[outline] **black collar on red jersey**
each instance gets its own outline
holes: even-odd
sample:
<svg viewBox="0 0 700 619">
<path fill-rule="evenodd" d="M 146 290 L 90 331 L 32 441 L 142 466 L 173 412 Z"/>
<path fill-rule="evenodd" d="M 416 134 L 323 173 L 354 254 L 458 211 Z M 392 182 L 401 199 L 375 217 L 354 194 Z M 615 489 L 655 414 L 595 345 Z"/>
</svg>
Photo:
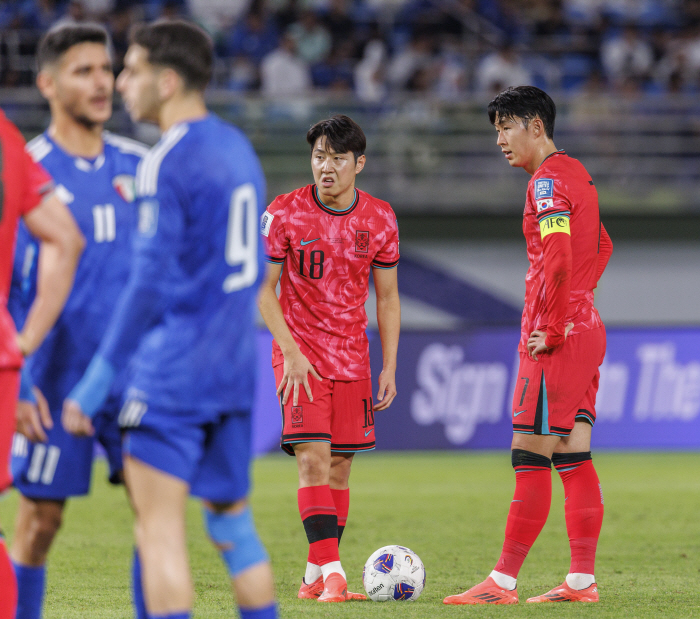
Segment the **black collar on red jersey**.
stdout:
<svg viewBox="0 0 700 619">
<path fill-rule="evenodd" d="M 356 207 L 359 202 L 359 192 L 355 188 L 355 197 L 351 205 L 346 209 L 342 211 L 335 210 L 328 207 L 322 202 L 318 196 L 317 191 L 317 186 L 313 184 L 312 189 L 312 195 L 315 202 L 318 207 L 325 212 L 329 214 L 339 216 L 346 215 L 353 211 Z"/>
<path fill-rule="evenodd" d="M 564 149 L 561 149 L 551 153 L 546 157 L 545 158 L 538 167 L 538 168 L 542 166 L 541 165 L 551 157 L 558 154 L 566 154 Z"/>
</svg>

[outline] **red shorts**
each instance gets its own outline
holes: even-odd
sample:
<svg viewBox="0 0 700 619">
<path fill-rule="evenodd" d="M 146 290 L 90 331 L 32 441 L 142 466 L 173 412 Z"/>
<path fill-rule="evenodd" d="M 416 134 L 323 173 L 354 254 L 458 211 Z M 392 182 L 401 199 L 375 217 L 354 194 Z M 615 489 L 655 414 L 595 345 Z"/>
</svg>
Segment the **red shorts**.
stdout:
<svg viewBox="0 0 700 619">
<path fill-rule="evenodd" d="M 518 379 L 513 398 L 512 420 L 514 432 L 527 434 L 568 436 L 573 428 L 576 421 L 585 421 L 593 425 L 596 419 L 595 404 L 599 381 L 599 367 L 604 359 L 606 347 L 606 334 L 604 326 L 568 337 L 563 345 L 539 355 L 539 360 L 535 361 L 526 353 L 521 352 Z"/>
<path fill-rule="evenodd" d="M 12 476 L 10 470 L 10 453 L 15 427 L 15 420 L 17 401 L 19 393 L 20 372 L 16 370 L 0 369 L 0 492 L 5 490 L 12 484 Z"/>
<path fill-rule="evenodd" d="M 371 379 L 352 381 L 339 381 L 327 379 L 319 381 L 310 376 L 309 381 L 313 396 L 313 402 L 309 401 L 304 388 L 299 387 L 298 405 L 293 407 L 291 391 L 286 405 L 282 406 L 282 399 L 280 395 L 283 426 L 280 446 L 287 454 L 294 455 L 293 445 L 297 443 L 316 442 L 329 442 L 332 451 L 349 453 L 375 449 L 373 401 Z M 283 373 L 283 364 L 274 367 L 276 385 L 279 386 Z"/>
</svg>

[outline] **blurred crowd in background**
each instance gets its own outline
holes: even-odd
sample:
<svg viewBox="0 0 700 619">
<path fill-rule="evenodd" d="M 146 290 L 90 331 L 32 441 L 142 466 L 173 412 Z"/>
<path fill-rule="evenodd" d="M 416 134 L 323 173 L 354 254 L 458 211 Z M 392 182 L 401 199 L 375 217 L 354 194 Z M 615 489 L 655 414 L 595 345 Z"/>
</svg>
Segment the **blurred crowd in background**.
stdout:
<svg viewBox="0 0 700 619">
<path fill-rule="evenodd" d="M 318 90 L 352 94 L 363 102 L 381 102 L 394 93 L 409 92 L 452 102 L 468 94 L 492 94 L 509 85 L 533 84 L 552 91 L 630 93 L 697 93 L 700 89 L 700 0 L 4 0 L 0 5 L 0 86 L 29 85 L 34 81 L 33 55 L 42 32 L 59 23 L 89 21 L 103 22 L 111 34 L 115 52 L 115 69 L 119 71 L 132 25 L 144 20 L 184 17 L 196 21 L 211 33 L 216 45 L 215 86 L 241 92 L 259 92 L 271 98 L 295 97 Z"/>
</svg>

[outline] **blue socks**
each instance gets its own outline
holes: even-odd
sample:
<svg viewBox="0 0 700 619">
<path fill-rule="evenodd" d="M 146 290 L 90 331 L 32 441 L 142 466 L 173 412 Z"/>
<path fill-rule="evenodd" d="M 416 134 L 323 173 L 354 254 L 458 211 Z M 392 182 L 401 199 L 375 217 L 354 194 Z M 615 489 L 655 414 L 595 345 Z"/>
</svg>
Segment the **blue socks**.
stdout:
<svg viewBox="0 0 700 619">
<path fill-rule="evenodd" d="M 13 562 L 14 567 L 17 580 L 18 592 L 18 602 L 16 619 L 40 619 L 42 614 L 43 601 L 45 586 L 45 582 L 46 566 L 35 567 L 25 566 Z"/>
<path fill-rule="evenodd" d="M 148 619 L 142 585 L 140 560 L 138 554 L 138 550 L 135 546 L 133 552 L 131 575 L 132 579 L 131 583 L 132 587 L 132 602 L 134 609 L 134 614 L 136 619 Z"/>
<path fill-rule="evenodd" d="M 274 603 L 267 607 L 256 609 L 246 609 L 239 606 L 239 612 L 242 619 L 278 619 L 277 607 L 275 603 Z"/>
<path fill-rule="evenodd" d="M 187 612 L 178 613 L 163 615 L 151 615 L 148 619 L 191 619 L 191 613 Z"/>
</svg>

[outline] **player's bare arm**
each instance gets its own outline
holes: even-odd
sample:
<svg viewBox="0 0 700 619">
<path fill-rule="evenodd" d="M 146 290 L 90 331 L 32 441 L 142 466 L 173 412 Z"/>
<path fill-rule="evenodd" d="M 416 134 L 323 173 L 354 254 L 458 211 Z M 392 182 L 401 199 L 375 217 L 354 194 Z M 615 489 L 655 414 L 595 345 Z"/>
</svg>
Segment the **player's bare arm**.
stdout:
<svg viewBox="0 0 700 619">
<path fill-rule="evenodd" d="M 72 287 L 76 269 L 85 241 L 69 210 L 53 193 L 39 206 L 24 217 L 24 221 L 31 234 L 40 240 L 39 263 L 37 277 L 37 294 L 28 314 L 24 327 L 18 337 L 19 348 L 26 357 L 37 349 L 58 318 Z"/>
<path fill-rule="evenodd" d="M 383 369 L 379 376 L 379 388 L 377 398 L 377 402 L 374 406 L 374 411 L 380 411 L 389 407 L 397 393 L 395 378 L 397 356 L 401 317 L 396 268 L 388 269 L 380 269 L 374 268 L 373 273 L 377 302 L 377 319 L 383 354 Z"/>
<path fill-rule="evenodd" d="M 278 396 L 283 393 L 282 402 L 285 406 L 292 390 L 292 404 L 297 407 L 298 401 L 299 385 L 303 386 L 310 401 L 314 401 L 308 377 L 310 373 L 316 380 L 323 380 L 308 360 L 302 353 L 294 340 L 284 317 L 276 292 L 276 288 L 282 269 L 282 265 L 268 264 L 265 279 L 261 287 L 258 299 L 258 306 L 262 316 L 269 330 L 280 347 L 284 357 L 284 374 L 277 391 Z"/>
</svg>

